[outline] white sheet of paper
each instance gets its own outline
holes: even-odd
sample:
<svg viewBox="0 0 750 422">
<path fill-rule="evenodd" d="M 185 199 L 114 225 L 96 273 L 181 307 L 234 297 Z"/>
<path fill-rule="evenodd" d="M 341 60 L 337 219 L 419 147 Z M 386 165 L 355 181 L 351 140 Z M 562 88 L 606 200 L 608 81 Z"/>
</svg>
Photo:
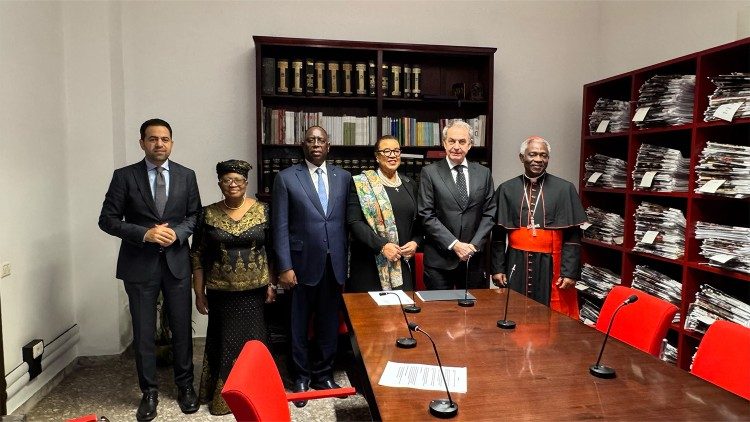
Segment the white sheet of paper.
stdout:
<svg viewBox="0 0 750 422">
<path fill-rule="evenodd" d="M 649 171 L 644 174 L 644 175 L 639 185 L 641 187 L 651 187 L 653 183 L 653 180 L 657 173 L 656 171 Z"/>
<path fill-rule="evenodd" d="M 737 102 L 735 103 L 723 104 L 718 107 L 713 114 L 713 116 L 726 121 L 732 122 L 734 116 L 737 111 L 742 105 L 745 102 Z"/>
<path fill-rule="evenodd" d="M 588 182 L 592 183 L 596 183 L 596 182 L 602 175 L 602 173 L 600 172 L 595 172 L 588 178 Z"/>
<path fill-rule="evenodd" d="M 723 264 L 735 258 L 735 256 L 726 254 L 719 254 L 709 257 L 710 261 L 715 261 Z"/>
<path fill-rule="evenodd" d="M 398 299 L 395 294 L 386 294 L 381 296 L 379 291 L 370 291 L 369 294 L 378 306 L 400 305 Z M 414 303 L 414 302 L 404 291 L 400 290 L 392 290 L 388 292 L 396 293 L 401 299 L 402 303 L 405 305 L 410 305 Z"/>
<path fill-rule="evenodd" d="M 700 192 L 711 193 L 715 193 L 717 190 L 726 180 L 722 179 L 712 179 L 707 182 L 697 190 Z"/>
<path fill-rule="evenodd" d="M 654 242 L 659 233 L 659 231 L 655 231 L 651 230 L 646 232 L 641 240 L 642 243 L 651 244 Z"/>
<path fill-rule="evenodd" d="M 605 119 L 600 122 L 595 131 L 597 133 L 605 133 L 607 129 L 610 122 L 609 120 Z"/>
<path fill-rule="evenodd" d="M 640 122 L 644 120 L 650 108 L 651 107 L 642 107 L 637 109 L 632 120 L 634 122 Z"/>
<path fill-rule="evenodd" d="M 625 239 L 621 236 L 618 236 L 613 239 L 614 243 L 619 245 L 623 244 L 624 240 Z"/>
<path fill-rule="evenodd" d="M 574 285 L 575 288 L 580 291 L 584 291 L 588 289 L 588 286 L 582 284 L 578 284 L 578 283 Z"/>
<path fill-rule="evenodd" d="M 585 231 L 587 229 L 592 226 L 592 224 L 588 222 L 585 222 L 580 225 L 581 229 Z"/>
<path fill-rule="evenodd" d="M 441 376 L 439 366 L 407 363 L 400 363 L 388 361 L 381 377 L 379 381 L 379 385 L 391 387 L 410 388 L 424 390 L 445 391 L 445 385 Z M 443 368 L 449 391 L 456 393 L 467 393 L 467 367 L 450 367 L 444 366 Z"/>
</svg>

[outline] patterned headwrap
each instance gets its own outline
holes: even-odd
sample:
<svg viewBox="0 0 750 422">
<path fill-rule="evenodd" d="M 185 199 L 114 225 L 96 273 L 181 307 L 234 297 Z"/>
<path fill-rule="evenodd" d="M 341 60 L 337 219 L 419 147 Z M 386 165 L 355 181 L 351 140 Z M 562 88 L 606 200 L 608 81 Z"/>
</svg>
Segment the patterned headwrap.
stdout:
<svg viewBox="0 0 750 422">
<path fill-rule="evenodd" d="M 229 160 L 217 163 L 216 168 L 217 175 L 219 178 L 225 174 L 230 173 L 236 173 L 241 174 L 243 177 L 247 178 L 249 170 L 253 167 L 247 162 L 242 160 L 233 160 Z"/>
</svg>

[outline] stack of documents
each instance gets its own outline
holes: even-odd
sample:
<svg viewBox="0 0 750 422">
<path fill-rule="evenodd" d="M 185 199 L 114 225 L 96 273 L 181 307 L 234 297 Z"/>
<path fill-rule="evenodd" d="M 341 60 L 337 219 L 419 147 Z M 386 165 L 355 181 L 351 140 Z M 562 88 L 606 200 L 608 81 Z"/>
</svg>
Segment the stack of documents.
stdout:
<svg viewBox="0 0 750 422">
<path fill-rule="evenodd" d="M 671 259 L 680 259 L 684 254 L 686 220 L 681 210 L 662 206 L 647 202 L 642 202 L 638 207 L 635 214 L 636 225 L 635 230 L 635 237 L 636 243 L 632 251 L 649 253 Z"/>
<path fill-rule="evenodd" d="M 688 311 L 685 322 L 685 329 L 704 333 L 712 323 L 719 319 L 731 321 L 750 328 L 750 305 L 724 293 L 717 289 L 707 284 L 702 284 L 697 292 L 695 302 L 689 305 Z"/>
<path fill-rule="evenodd" d="M 634 120 L 639 128 L 670 126 L 692 123 L 695 75 L 656 75 L 645 82 L 639 90 L 639 97 L 637 103 L 637 109 L 649 108 L 642 120 L 637 119 L 639 112 L 635 115 Z"/>
<path fill-rule="evenodd" d="M 623 243 L 624 229 L 624 220 L 622 216 L 614 213 L 608 213 L 596 207 L 590 206 L 586 210 L 589 226 L 581 225 L 584 230 L 584 237 L 606 243 L 621 245 Z"/>
<path fill-rule="evenodd" d="M 733 118 L 745 118 L 750 117 L 750 73 L 746 73 L 734 72 L 734 73 L 716 76 L 709 78 L 717 87 L 713 94 L 709 96 L 709 104 L 704 114 L 704 120 L 707 121 L 717 120 L 721 118 L 715 115 L 720 106 L 736 108 L 733 114 Z"/>
<path fill-rule="evenodd" d="M 750 197 L 750 147 L 712 142 L 708 142 L 700 154 L 699 161 L 696 167 L 697 183 L 696 193 L 712 194 L 742 198 Z"/>
<path fill-rule="evenodd" d="M 631 287 L 645 292 L 669 302 L 679 307 L 681 302 L 681 298 L 682 286 L 680 282 L 672 279 L 665 275 L 652 269 L 645 265 L 636 265 L 633 276 Z"/>
<path fill-rule="evenodd" d="M 662 347 L 659 358 L 663 361 L 669 363 L 673 365 L 677 365 L 677 348 L 674 346 L 668 343 L 667 339 L 665 338 L 662 343 Z"/>
<path fill-rule="evenodd" d="M 583 304 L 579 312 L 580 321 L 587 325 L 594 326 L 599 317 L 600 307 L 594 304 L 587 299 L 583 298 Z"/>
<path fill-rule="evenodd" d="M 709 260 L 706 264 L 713 266 L 750 274 L 750 228 L 745 227 L 729 226 L 698 221 L 696 225 L 695 238 L 702 241 L 700 245 L 700 255 Z"/>
<path fill-rule="evenodd" d="M 575 288 L 599 299 L 604 299 L 612 288 L 616 285 L 621 284 L 620 276 L 605 268 L 596 267 L 586 263 L 583 266 L 580 280 L 576 282 Z"/>
<path fill-rule="evenodd" d="M 590 134 L 611 132 L 614 133 L 628 131 L 630 123 L 630 103 L 626 101 L 599 98 L 596 103 L 593 111 L 589 118 Z"/>
<path fill-rule="evenodd" d="M 626 161 L 600 154 L 595 154 L 586 158 L 585 167 L 585 173 L 586 187 L 592 187 L 596 186 L 606 188 L 625 188 L 627 175 L 626 170 Z"/>
<path fill-rule="evenodd" d="M 644 143 L 640 147 L 637 155 L 635 167 L 632 174 L 635 190 L 645 190 L 667 192 L 684 192 L 688 191 L 689 159 L 684 158 L 679 150 Z"/>
</svg>

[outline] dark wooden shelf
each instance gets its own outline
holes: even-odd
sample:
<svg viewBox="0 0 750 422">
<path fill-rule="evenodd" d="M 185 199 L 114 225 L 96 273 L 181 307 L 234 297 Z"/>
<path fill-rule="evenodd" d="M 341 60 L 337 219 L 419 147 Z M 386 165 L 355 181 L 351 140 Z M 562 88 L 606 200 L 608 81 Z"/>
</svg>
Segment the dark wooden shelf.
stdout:
<svg viewBox="0 0 750 422">
<path fill-rule="evenodd" d="M 689 192 L 664 192 L 652 191 L 636 190 L 632 190 L 629 192 L 631 195 L 642 196 L 663 197 L 682 198 L 686 198 L 689 196 Z"/>
<path fill-rule="evenodd" d="M 625 131 L 621 132 L 596 134 L 592 134 L 583 136 L 583 139 L 587 141 L 602 140 L 616 138 L 627 138 L 629 134 L 629 131 Z"/>
<path fill-rule="evenodd" d="M 693 269 L 710 273 L 729 277 L 747 282 L 750 282 L 750 274 L 734 271 L 722 268 L 716 267 L 711 266 L 704 262 L 700 261 L 688 261 L 687 266 Z"/>
<path fill-rule="evenodd" d="M 684 257 L 676 260 L 649 253 L 637 251 L 633 251 L 632 249 L 627 251 L 629 253 L 633 255 L 664 262 L 671 264 L 680 265 L 684 265 Z"/>
<path fill-rule="evenodd" d="M 740 118 L 738 119 L 734 119 L 731 123 L 723 120 L 718 120 L 706 122 L 702 120 L 697 123 L 697 127 L 701 128 L 722 127 L 737 125 L 745 125 L 750 124 L 750 118 Z"/>
<path fill-rule="evenodd" d="M 624 194 L 626 193 L 626 189 L 622 188 L 612 188 L 590 187 L 585 187 L 585 186 L 581 189 L 586 192 L 608 193 L 617 194 Z"/>
<path fill-rule="evenodd" d="M 631 130 L 633 135 L 637 136 L 641 135 L 645 135 L 663 133 L 680 132 L 685 131 L 689 131 L 693 128 L 694 124 L 692 122 L 687 124 L 673 126 L 659 127 L 639 129 L 634 126 Z"/>
<path fill-rule="evenodd" d="M 595 240 L 590 238 L 582 237 L 581 240 L 582 243 L 614 250 L 623 252 L 627 250 L 621 245 L 606 243 Z"/>
</svg>

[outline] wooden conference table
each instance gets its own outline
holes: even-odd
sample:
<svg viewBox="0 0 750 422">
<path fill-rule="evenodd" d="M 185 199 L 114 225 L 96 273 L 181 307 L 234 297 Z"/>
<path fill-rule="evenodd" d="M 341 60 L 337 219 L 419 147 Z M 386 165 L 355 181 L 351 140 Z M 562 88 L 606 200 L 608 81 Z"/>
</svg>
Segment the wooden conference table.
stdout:
<svg viewBox="0 0 750 422">
<path fill-rule="evenodd" d="M 517 322 L 515 330 L 502 330 L 496 327 L 497 320 L 502 318 L 507 290 L 470 290 L 478 299 L 475 307 L 461 308 L 454 301 L 417 303 L 422 307 L 421 313 L 406 315 L 435 339 L 443 366 L 467 367 L 468 385 L 467 394 L 450 393 L 459 407 L 456 420 L 571 420 L 594 419 L 619 420 L 750 420 L 750 402 L 610 337 L 601 362 L 617 370 L 616 379 L 600 379 L 589 375 L 589 366 L 596 362 L 604 335 L 596 330 L 533 301 L 515 292 L 511 292 L 508 319 Z M 377 306 L 367 293 L 344 294 L 352 345 L 357 359 L 364 367 L 368 381 L 362 386 L 374 420 L 407 421 L 431 419 L 428 409 L 430 400 L 447 397 L 445 392 L 387 387 L 377 385 L 387 362 L 437 364 L 429 339 L 421 333 L 413 333 L 418 343 L 415 349 L 400 349 L 395 346 L 395 339 L 409 335 L 399 306 Z"/>
</svg>

